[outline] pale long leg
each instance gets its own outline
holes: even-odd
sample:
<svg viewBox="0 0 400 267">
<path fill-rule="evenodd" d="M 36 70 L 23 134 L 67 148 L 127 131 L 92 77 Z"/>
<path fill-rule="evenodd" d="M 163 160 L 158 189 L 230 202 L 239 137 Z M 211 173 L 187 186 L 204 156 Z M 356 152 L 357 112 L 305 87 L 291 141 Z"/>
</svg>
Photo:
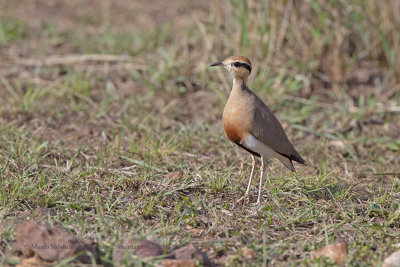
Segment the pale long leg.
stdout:
<svg viewBox="0 0 400 267">
<path fill-rule="evenodd" d="M 249 192 L 253 176 L 256 164 L 256 160 L 253 154 L 252 157 L 252 168 L 249 181 L 245 195 L 247 195 Z"/>
<path fill-rule="evenodd" d="M 264 171 L 264 157 L 261 156 L 261 174 L 259 188 L 258 197 L 257 204 L 260 203 L 261 196 L 261 192 L 263 183 Z"/>
</svg>

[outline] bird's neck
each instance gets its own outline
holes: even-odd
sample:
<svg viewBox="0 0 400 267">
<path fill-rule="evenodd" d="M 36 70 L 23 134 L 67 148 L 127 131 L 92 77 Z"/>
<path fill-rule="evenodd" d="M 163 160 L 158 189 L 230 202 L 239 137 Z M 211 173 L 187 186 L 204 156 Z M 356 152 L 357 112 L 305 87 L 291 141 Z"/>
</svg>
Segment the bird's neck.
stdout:
<svg viewBox="0 0 400 267">
<path fill-rule="evenodd" d="M 241 79 L 237 78 L 234 78 L 233 81 L 233 85 L 232 89 L 231 94 L 234 93 L 239 93 L 246 89 L 247 88 L 246 84 L 246 80 Z"/>
<path fill-rule="evenodd" d="M 240 79 L 238 78 L 234 78 L 233 81 L 232 90 L 244 90 L 242 89 L 246 88 L 246 80 Z"/>
</svg>

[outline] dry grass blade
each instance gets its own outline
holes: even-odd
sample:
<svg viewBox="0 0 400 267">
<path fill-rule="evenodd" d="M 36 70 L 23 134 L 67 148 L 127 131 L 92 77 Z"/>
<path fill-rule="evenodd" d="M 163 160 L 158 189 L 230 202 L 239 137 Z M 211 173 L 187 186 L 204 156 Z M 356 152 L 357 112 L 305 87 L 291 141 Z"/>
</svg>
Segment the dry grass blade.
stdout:
<svg viewBox="0 0 400 267">
<path fill-rule="evenodd" d="M 14 63 L 19 65 L 33 67 L 45 67 L 61 65 L 69 65 L 84 64 L 92 62 L 107 62 L 111 63 L 128 62 L 132 60 L 131 56 L 125 55 L 118 55 L 96 54 L 85 54 L 81 55 L 75 55 L 57 56 L 53 56 L 41 59 L 33 59 L 19 58 L 13 59 Z"/>
<path fill-rule="evenodd" d="M 158 240 L 164 255 L 187 245 L 197 244 L 217 266 L 329 266 L 336 264 L 326 257 L 310 258 L 314 251 L 328 244 L 347 243 L 348 254 L 344 257 L 331 250 L 326 253 L 350 266 L 379 266 L 398 248 L 400 183 L 400 81 L 399 77 L 400 47 L 400 0 L 367 0 L 207 1 L 152 0 L 148 1 L 73 1 L 20 0 L 0 2 L 0 266 L 27 264 L 44 265 L 42 261 L 28 260 L 12 252 L 16 222 L 27 219 L 36 219 L 54 226 L 63 226 L 69 234 L 96 242 L 102 265 L 118 265 L 113 255 L 121 241 L 133 238 Z M 227 142 L 221 126 L 221 115 L 231 87 L 230 78 L 222 70 L 214 73 L 206 66 L 234 54 L 249 57 L 253 68 L 247 84 L 277 116 L 298 152 L 317 169 L 296 165 L 297 174 L 290 174 L 274 160 L 267 167 L 261 205 L 255 206 L 259 181 L 255 178 L 245 204 L 237 203 L 244 194 L 251 169 L 247 155 Z M 120 264 L 136 266 L 161 264 L 162 259 L 133 256 Z M 190 260 L 171 260 L 170 264 L 196 264 L 192 256 Z M 61 265 L 74 265 L 73 259 L 66 259 Z"/>
</svg>

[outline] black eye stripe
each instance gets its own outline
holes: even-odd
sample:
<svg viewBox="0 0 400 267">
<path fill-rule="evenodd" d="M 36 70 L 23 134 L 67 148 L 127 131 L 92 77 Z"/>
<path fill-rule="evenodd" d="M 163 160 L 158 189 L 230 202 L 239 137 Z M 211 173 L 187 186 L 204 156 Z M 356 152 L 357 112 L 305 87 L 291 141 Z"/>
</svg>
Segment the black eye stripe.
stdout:
<svg viewBox="0 0 400 267">
<path fill-rule="evenodd" d="M 239 62 L 235 62 L 232 64 L 233 66 L 239 68 L 237 67 L 242 67 L 246 68 L 250 73 L 252 69 L 250 65 L 246 63 Z"/>
<path fill-rule="evenodd" d="M 241 66 L 245 68 L 246 68 L 250 73 L 252 69 L 250 65 L 246 63 L 242 63 Z"/>
</svg>

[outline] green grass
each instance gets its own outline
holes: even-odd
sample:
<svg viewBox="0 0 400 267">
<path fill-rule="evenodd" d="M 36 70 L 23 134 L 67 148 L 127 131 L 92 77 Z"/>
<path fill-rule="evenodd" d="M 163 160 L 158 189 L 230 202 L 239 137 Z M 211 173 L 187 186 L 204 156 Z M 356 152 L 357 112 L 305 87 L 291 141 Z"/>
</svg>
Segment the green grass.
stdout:
<svg viewBox="0 0 400 267">
<path fill-rule="evenodd" d="M 14 40 L 16 40 L 25 36 L 26 32 L 25 24 L 20 20 L 15 17 L 11 16 L 8 15 L 3 17 L 0 22 L 0 45 L 4 45 Z"/>
<path fill-rule="evenodd" d="M 61 225 L 80 237 L 94 240 L 98 245 L 103 263 L 111 265 L 114 248 L 125 237 L 147 237 L 160 243 L 166 252 L 192 242 L 207 252 L 210 258 L 221 265 L 239 265 L 334 266 L 328 259 L 312 259 L 311 252 L 326 245 L 344 241 L 348 244 L 347 266 L 379 266 L 390 253 L 398 249 L 397 238 L 400 233 L 399 181 L 400 123 L 397 109 L 400 104 L 399 82 L 400 22 L 387 20 L 394 12 L 395 1 L 284 1 L 249 2 L 232 0 L 217 5 L 209 4 L 196 5 L 190 2 L 173 2 L 175 13 L 165 13 L 149 8 L 163 3 L 116 4 L 115 9 L 79 10 L 65 2 L 63 17 L 45 19 L 42 12 L 50 12 L 38 4 L 31 13 L 31 18 L 12 19 L 24 10 L 21 0 L 8 10 L 11 14 L 7 17 L 0 10 L 0 55 L 6 55 L 0 65 L 0 253 L 0 265 L 14 260 L 8 253 L 15 236 L 14 227 L 22 219 L 35 219 Z M 274 160 L 267 169 L 261 205 L 255 206 L 258 186 L 258 169 L 251 190 L 249 200 L 244 205 L 236 202 L 245 192 L 251 167 L 251 157 L 227 142 L 219 120 L 230 89 L 231 77 L 221 70 L 207 69 L 207 64 L 233 54 L 249 56 L 254 66 L 249 85 L 276 113 L 297 149 L 315 168 L 296 165 L 297 173 L 292 174 Z M 22 59 L 85 53 L 128 54 L 132 56 L 130 64 L 94 62 L 64 66 L 28 67 L 15 63 L 10 55 L 16 55 Z M 248 263 L 243 253 L 245 247 L 253 248 L 258 255 L 255 261 Z M 40 215 L 43 208 L 52 208 L 56 216 Z M 135 21 L 130 14 L 138 14 Z"/>
</svg>

